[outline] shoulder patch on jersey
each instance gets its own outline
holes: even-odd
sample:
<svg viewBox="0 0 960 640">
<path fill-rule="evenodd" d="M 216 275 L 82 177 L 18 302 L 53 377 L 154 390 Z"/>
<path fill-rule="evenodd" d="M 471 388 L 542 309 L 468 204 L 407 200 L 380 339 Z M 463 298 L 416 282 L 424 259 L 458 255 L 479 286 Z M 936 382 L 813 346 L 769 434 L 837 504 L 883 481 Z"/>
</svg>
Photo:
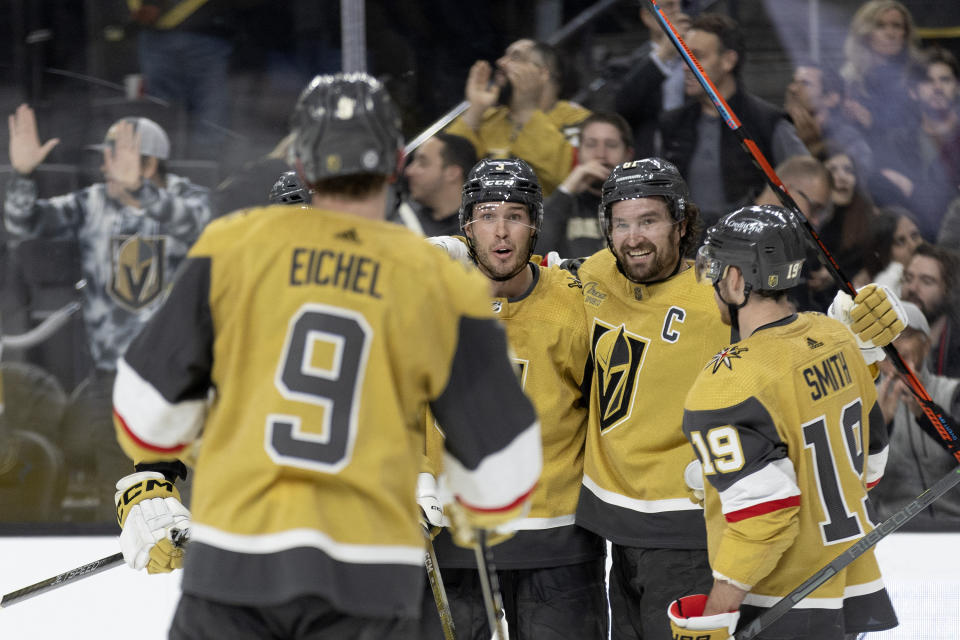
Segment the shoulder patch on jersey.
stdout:
<svg viewBox="0 0 960 640">
<path fill-rule="evenodd" d="M 813 349 L 819 348 L 825 345 L 823 343 L 807 336 L 806 341 L 808 348 Z"/>
<path fill-rule="evenodd" d="M 718 353 L 710 360 L 705 368 L 713 367 L 711 373 L 715 374 L 719 370 L 721 366 L 725 366 L 728 370 L 732 370 L 732 359 L 741 359 L 741 354 L 749 351 L 749 348 L 732 345 L 725 348 Z"/>
<path fill-rule="evenodd" d="M 600 306 L 607 297 L 607 294 L 600 291 L 599 282 L 591 281 L 583 284 L 583 294 L 585 302 L 593 306 Z"/>
</svg>

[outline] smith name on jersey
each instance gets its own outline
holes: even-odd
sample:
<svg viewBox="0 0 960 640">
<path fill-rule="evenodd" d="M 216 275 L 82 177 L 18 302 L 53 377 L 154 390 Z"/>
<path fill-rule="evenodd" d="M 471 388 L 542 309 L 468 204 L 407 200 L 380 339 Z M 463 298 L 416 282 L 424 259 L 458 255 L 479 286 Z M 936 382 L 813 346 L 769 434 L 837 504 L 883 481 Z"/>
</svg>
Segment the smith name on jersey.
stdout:
<svg viewBox="0 0 960 640">
<path fill-rule="evenodd" d="M 847 327 L 820 314 L 805 313 L 763 326 L 748 338 L 719 352 L 700 374 L 686 399 L 684 430 L 702 462 L 706 485 L 705 509 L 710 563 L 716 576 L 748 589 L 742 613 L 749 618 L 750 607 L 769 607 L 874 528 L 866 491 L 881 478 L 886 459 L 888 438 L 876 398 L 873 379 Z M 896 621 L 871 549 L 795 606 L 811 610 L 811 637 L 835 637 L 813 629 L 845 628 L 847 632 L 881 630 L 896 625 Z"/>
<path fill-rule="evenodd" d="M 400 226 L 328 211 L 277 206 L 240 212 L 210 224 L 193 249 L 169 298 L 120 361 L 114 397 L 118 436 L 126 452 L 138 462 L 175 458 L 202 435 L 194 473 L 192 540 L 182 590 L 216 601 L 262 606 L 281 603 L 303 594 L 321 595 L 340 611 L 372 616 L 417 614 L 423 579 L 423 539 L 417 520 L 415 481 L 424 446 L 421 412 L 426 404 L 445 421 L 450 447 L 445 462 L 454 492 L 471 506 L 495 510 L 514 503 L 532 490 L 540 471 L 540 433 L 532 407 L 523 395 L 507 359 L 505 335 L 491 313 L 486 280 L 449 259 Z M 479 419 L 487 427 L 481 432 L 472 427 Z M 489 374 L 478 380 L 477 365 Z"/>
<path fill-rule="evenodd" d="M 730 329 L 722 323 L 711 290 L 695 283 L 694 269 L 688 268 L 668 280 L 648 285 L 632 283 L 619 272 L 613 254 L 605 248 L 585 261 L 578 273 L 583 284 L 583 307 L 590 334 L 594 370 L 583 483 L 577 514 L 577 523 L 620 545 L 656 548 L 704 548 L 706 544 L 702 509 L 690 496 L 683 477 L 684 468 L 695 458 L 682 432 L 683 400 L 704 362 L 730 340 Z"/>
<path fill-rule="evenodd" d="M 523 389 L 534 405 L 540 418 L 544 464 L 541 480 L 531 497 L 531 508 L 526 517 L 513 524 L 516 535 L 491 549 L 497 567 L 504 569 L 544 568 L 585 562 L 603 555 L 603 541 L 598 536 L 575 525 L 575 514 L 582 476 L 587 417 L 586 394 L 589 387 L 589 342 L 581 308 L 580 282 L 568 272 L 557 267 L 543 268 L 531 263 L 535 280 L 528 292 L 516 298 L 493 298 L 492 303 L 496 315 L 504 326 Z M 438 558 L 442 567 L 467 568 L 475 566 L 475 553 L 455 546 L 445 531 L 435 541 Z M 443 437 L 431 420 L 428 426 L 428 454 L 435 474 Z M 582 386 L 586 377 L 587 390 Z"/>
</svg>

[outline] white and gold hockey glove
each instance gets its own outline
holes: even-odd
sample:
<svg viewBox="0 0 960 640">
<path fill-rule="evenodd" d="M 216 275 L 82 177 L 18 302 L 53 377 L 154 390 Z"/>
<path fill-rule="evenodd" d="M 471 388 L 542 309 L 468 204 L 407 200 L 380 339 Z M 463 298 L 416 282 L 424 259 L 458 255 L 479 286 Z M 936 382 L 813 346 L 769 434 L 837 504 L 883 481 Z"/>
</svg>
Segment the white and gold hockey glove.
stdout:
<svg viewBox="0 0 960 640">
<path fill-rule="evenodd" d="M 174 539 L 173 532 L 188 530 L 190 526 L 190 513 L 181 503 L 179 493 L 174 484 L 157 471 L 143 471 L 126 476 L 117 482 L 115 498 L 118 520 L 121 527 L 120 543 L 126 564 L 136 570 L 146 568 L 149 573 L 165 573 L 182 567 L 184 550 Z"/>
<path fill-rule="evenodd" d="M 892 342 L 903 330 L 907 323 L 906 311 L 895 293 L 885 286 L 872 283 L 861 288 L 853 300 L 845 291 L 838 291 L 827 312 L 828 316 L 842 322 L 852 331 L 856 338 L 865 362 L 869 365 L 884 359 L 885 355 L 882 348 Z"/>
<path fill-rule="evenodd" d="M 417 488 L 417 500 L 420 510 L 420 517 L 421 525 L 431 538 L 435 537 L 443 525 L 443 518 L 444 514 L 435 477 L 431 473 L 423 472 L 418 475 Z"/>
</svg>

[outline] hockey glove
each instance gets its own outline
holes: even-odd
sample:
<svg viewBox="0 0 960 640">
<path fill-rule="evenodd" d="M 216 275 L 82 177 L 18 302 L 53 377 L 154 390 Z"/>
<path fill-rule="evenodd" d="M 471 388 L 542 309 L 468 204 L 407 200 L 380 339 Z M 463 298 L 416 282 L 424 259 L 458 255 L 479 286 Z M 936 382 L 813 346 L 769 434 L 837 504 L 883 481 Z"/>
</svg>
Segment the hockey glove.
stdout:
<svg viewBox="0 0 960 640">
<path fill-rule="evenodd" d="M 708 596 L 704 594 L 698 594 L 681 598 L 672 602 L 668 609 L 668 615 L 670 619 L 670 625 L 674 640 L 726 640 L 733 637 L 740 615 L 738 610 L 709 616 L 701 616 Z"/>
<path fill-rule="evenodd" d="M 431 539 L 436 536 L 442 526 L 443 516 L 442 504 L 438 496 L 438 489 L 436 480 L 432 474 L 424 472 L 418 475 L 417 488 L 417 500 L 420 510 L 420 522 L 424 529 L 430 535 Z"/>
<path fill-rule="evenodd" d="M 685 482 L 690 492 L 689 499 L 702 507 L 705 499 L 702 465 L 699 459 L 690 462 L 686 467 L 684 473 Z"/>
<path fill-rule="evenodd" d="M 443 250 L 453 259 L 465 266 L 473 267 L 474 265 L 467 244 L 458 236 L 432 236 L 425 239 L 428 243 Z"/>
<path fill-rule="evenodd" d="M 513 521 L 523 518 L 529 511 L 530 505 L 529 495 L 515 505 L 505 510 L 487 511 L 476 510 L 465 505 L 457 499 L 453 500 L 447 507 L 446 511 L 450 521 L 450 531 L 454 541 L 457 545 L 466 548 L 474 548 L 477 542 L 476 531 L 481 528 L 487 532 L 487 544 L 491 546 L 504 542 L 513 536 L 516 530 L 512 528 Z"/>
<path fill-rule="evenodd" d="M 828 316 L 844 323 L 855 335 L 866 363 L 870 365 L 885 358 L 882 348 L 894 340 L 906 326 L 907 320 L 906 312 L 896 294 L 883 285 L 869 284 L 859 290 L 857 296 L 853 299 L 845 292 L 839 290 L 828 310 Z"/>
<path fill-rule="evenodd" d="M 173 483 L 157 471 L 143 471 L 126 476 L 117 482 L 115 498 L 119 523 L 122 529 L 120 537 L 121 548 L 126 562 L 131 568 L 138 570 L 146 568 L 149 573 L 162 573 L 183 567 L 183 549 L 174 543 L 171 531 L 190 529 L 190 513 L 181 503 L 179 493 Z"/>
</svg>

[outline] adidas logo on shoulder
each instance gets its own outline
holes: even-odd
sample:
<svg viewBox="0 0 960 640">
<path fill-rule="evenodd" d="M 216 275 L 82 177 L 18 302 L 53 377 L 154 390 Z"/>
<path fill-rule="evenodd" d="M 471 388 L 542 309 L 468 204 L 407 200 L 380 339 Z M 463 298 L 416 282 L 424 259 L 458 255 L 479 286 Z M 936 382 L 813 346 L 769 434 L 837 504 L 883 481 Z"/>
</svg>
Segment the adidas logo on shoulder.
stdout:
<svg viewBox="0 0 960 640">
<path fill-rule="evenodd" d="M 806 340 L 808 348 L 815 349 L 824 346 L 823 343 L 807 336 Z"/>
<path fill-rule="evenodd" d="M 336 233 L 334 237 L 337 239 L 357 243 L 361 242 L 359 236 L 355 228 L 351 228 L 344 231 Z"/>
</svg>

